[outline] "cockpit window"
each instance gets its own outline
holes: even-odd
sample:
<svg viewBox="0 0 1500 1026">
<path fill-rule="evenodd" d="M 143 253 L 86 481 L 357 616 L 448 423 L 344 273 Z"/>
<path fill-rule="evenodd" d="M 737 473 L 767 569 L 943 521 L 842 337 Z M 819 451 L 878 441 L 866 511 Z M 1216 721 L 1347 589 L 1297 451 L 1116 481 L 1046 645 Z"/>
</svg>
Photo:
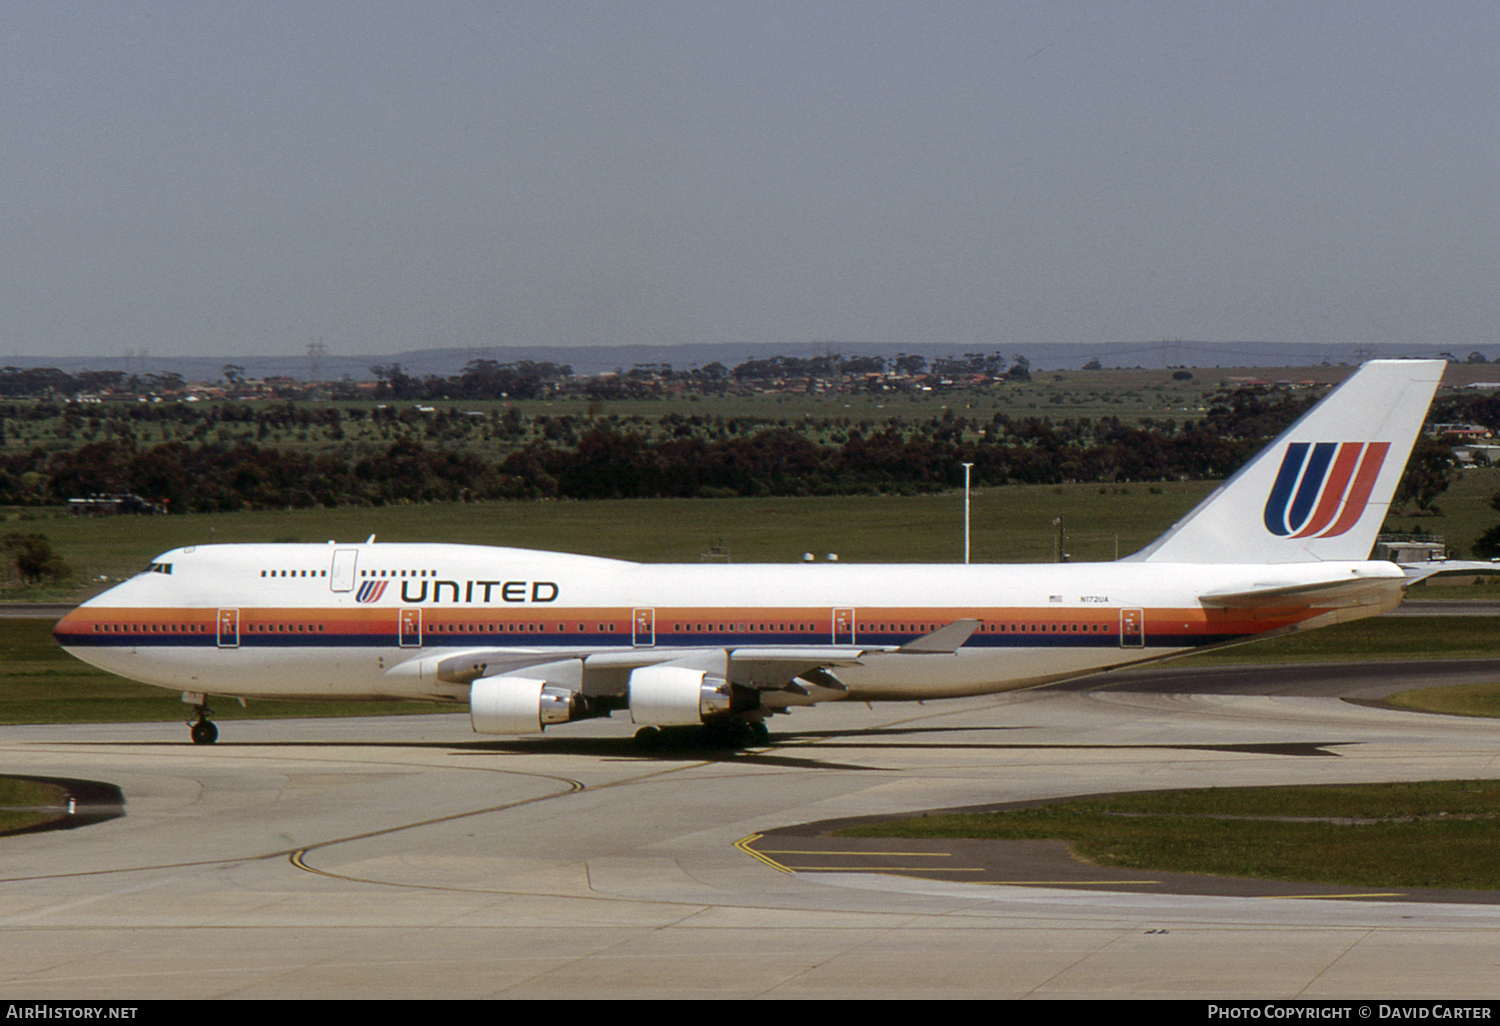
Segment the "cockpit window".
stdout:
<svg viewBox="0 0 1500 1026">
<path fill-rule="evenodd" d="M 153 573 L 172 574 L 173 564 L 169 563 L 151 562 L 141 573 Z"/>
</svg>

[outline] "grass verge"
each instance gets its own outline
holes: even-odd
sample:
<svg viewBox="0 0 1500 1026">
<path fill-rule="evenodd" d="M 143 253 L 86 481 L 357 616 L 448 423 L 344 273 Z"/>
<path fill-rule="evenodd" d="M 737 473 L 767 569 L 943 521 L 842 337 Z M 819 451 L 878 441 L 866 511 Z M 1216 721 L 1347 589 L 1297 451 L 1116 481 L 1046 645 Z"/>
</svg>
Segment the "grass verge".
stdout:
<svg viewBox="0 0 1500 1026">
<path fill-rule="evenodd" d="M 1415 711 L 1454 715 L 1486 717 L 1500 717 L 1500 684 L 1468 685 L 1422 689 L 1392 695 L 1385 701 L 1390 705 Z"/>
<path fill-rule="evenodd" d="M 1200 653 L 1171 662 L 1171 666 L 1361 661 L 1413 658 L 1485 658 L 1500 654 L 1500 617 L 1377 617 Z"/>
<path fill-rule="evenodd" d="M 1233 788 L 1120 795 L 996 813 L 922 817 L 844 829 L 838 835 L 850 837 L 1005 839 L 1058 839 L 1067 841 L 1076 855 L 1100 866 L 1351 886 L 1500 890 L 1500 846 L 1495 845 L 1500 817 L 1500 781 L 1441 781 L 1433 782 L 1315 787 Z"/>
<path fill-rule="evenodd" d="M 57 809 L 66 802 L 66 791 L 57 785 L 27 780 L 0 777 L 0 832 L 17 830 L 54 817 L 58 814 Z"/>
</svg>

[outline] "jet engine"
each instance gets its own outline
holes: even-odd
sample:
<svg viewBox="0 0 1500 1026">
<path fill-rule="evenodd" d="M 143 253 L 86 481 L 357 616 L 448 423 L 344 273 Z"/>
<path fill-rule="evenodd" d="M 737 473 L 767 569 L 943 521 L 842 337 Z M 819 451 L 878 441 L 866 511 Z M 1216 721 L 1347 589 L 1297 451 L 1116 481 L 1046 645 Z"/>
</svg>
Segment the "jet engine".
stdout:
<svg viewBox="0 0 1500 1026">
<path fill-rule="evenodd" d="M 670 666 L 648 666 L 633 670 L 629 676 L 628 699 L 632 723 L 650 726 L 670 726 L 697 725 L 731 712 L 732 696 L 730 687 L 725 680 L 699 670 Z"/>
<path fill-rule="evenodd" d="M 575 691 L 549 684 L 545 681 L 515 676 L 499 675 L 473 681 L 470 687 L 471 722 L 475 732 L 483 734 L 522 734 L 539 733 L 548 725 L 583 718 L 592 714 L 584 697 Z"/>
</svg>

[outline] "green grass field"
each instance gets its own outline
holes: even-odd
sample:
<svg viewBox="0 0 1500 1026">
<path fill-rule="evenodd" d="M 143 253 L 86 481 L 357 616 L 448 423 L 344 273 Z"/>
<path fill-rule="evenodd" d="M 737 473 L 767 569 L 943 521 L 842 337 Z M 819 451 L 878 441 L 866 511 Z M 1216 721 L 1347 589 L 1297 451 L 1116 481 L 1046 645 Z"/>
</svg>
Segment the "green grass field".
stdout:
<svg viewBox="0 0 1500 1026">
<path fill-rule="evenodd" d="M 57 785 L 27 780 L 0 777 L 0 833 L 16 830 L 56 816 L 57 811 L 65 802 L 65 790 Z"/>
<path fill-rule="evenodd" d="M 371 534 L 384 541 L 443 541 L 538 548 L 657 562 L 696 562 L 711 546 L 725 549 L 734 562 L 792 562 L 809 550 L 821 558 L 831 551 L 847 562 L 961 562 L 963 550 L 963 495 L 954 492 L 923 496 L 865 496 L 437 504 L 145 517 L 73 518 L 56 509 L 0 509 L 0 531 L 42 532 L 78 574 L 70 586 L 45 593 L 17 589 L 13 574 L 4 598 L 79 597 L 135 572 L 156 555 L 176 546 L 217 542 L 362 541 Z M 1153 540 L 1212 490 L 1214 482 L 1164 482 L 1156 484 L 1004 486 L 973 491 L 971 558 L 976 562 L 1048 562 L 1057 558 L 1056 518 L 1062 518 L 1067 552 L 1073 561 L 1105 561 L 1133 552 Z M 1488 504 L 1500 488 L 1500 468 L 1465 470 L 1438 501 L 1443 516 L 1388 518 L 1388 527 L 1442 534 L 1452 549 L 1465 550 L 1500 517 Z"/>
<path fill-rule="evenodd" d="M 1500 847 L 1495 844 L 1495 825 L 1500 813 L 1500 781 L 1483 780 L 1312 787 L 1232 788 L 1120 795 L 989 814 L 927 816 L 845 829 L 840 837 L 1064 839 L 1079 857 L 1102 866 L 1357 886 L 1405 888 L 1500 889 Z"/>
<path fill-rule="evenodd" d="M 3 529 L 46 533 L 56 550 L 94 587 L 135 573 L 157 554 L 177 546 L 217 542 L 362 541 L 372 533 L 381 541 L 432 541 L 517 546 L 656 562 L 697 562 L 708 548 L 722 546 L 734 562 L 793 562 L 809 550 L 821 558 L 831 551 L 847 562 L 961 562 L 963 553 L 963 497 L 960 492 L 929 496 L 609 500 L 590 502 L 470 503 L 145 517 L 77 518 L 31 510 L 0 511 L 11 519 Z M 1055 517 L 1063 517 L 1070 554 L 1075 561 L 1114 559 L 1142 547 L 1194 505 L 1213 485 L 1202 482 L 1173 482 L 1150 486 L 1081 485 L 1006 487 L 976 490 L 972 497 L 972 559 L 977 562 L 1052 561 L 1056 553 Z"/>
<path fill-rule="evenodd" d="M 1500 684 L 1490 685 L 1470 685 L 1422 689 L 1392 696 L 1388 701 L 1391 705 L 1417 711 L 1453 715 L 1500 717 Z"/>
</svg>

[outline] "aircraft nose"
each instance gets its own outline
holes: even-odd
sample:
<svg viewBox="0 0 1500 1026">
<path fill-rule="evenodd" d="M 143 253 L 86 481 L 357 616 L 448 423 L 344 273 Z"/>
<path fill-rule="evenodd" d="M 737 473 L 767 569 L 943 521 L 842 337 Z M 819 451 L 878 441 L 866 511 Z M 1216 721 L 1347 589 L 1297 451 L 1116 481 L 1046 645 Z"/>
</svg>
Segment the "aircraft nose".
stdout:
<svg viewBox="0 0 1500 1026">
<path fill-rule="evenodd" d="M 86 607 L 76 607 L 64 615 L 55 625 L 53 631 L 54 640 L 61 646 L 66 647 L 76 644 L 79 639 L 92 633 L 91 617 L 84 611 Z"/>
</svg>

